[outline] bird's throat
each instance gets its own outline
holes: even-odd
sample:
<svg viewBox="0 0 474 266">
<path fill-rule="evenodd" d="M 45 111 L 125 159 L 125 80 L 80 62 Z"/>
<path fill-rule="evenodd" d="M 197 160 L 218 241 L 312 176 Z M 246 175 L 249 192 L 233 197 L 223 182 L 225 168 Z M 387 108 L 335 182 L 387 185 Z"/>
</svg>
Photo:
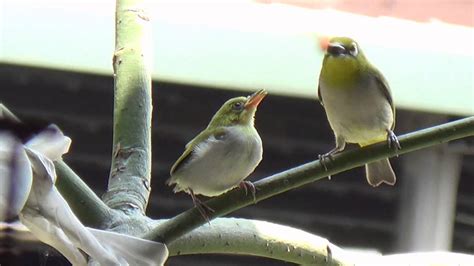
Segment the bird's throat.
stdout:
<svg viewBox="0 0 474 266">
<path fill-rule="evenodd" d="M 361 72 L 360 67 L 355 60 L 351 60 L 342 58 L 328 58 L 323 62 L 323 66 L 321 72 L 321 76 L 320 81 L 332 88 L 347 88 L 352 86 L 359 81 L 361 76 L 360 74 Z"/>
</svg>

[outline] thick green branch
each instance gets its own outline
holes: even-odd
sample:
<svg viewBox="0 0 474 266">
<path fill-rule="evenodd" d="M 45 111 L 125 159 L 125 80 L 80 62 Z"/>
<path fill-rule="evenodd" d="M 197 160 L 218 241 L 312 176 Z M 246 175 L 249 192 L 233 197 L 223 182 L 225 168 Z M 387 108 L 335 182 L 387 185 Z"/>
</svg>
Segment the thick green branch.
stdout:
<svg viewBox="0 0 474 266">
<path fill-rule="evenodd" d="M 457 139 L 474 135 L 474 116 L 404 135 L 399 138 L 402 149 L 398 151 L 388 148 L 386 141 L 358 149 L 342 152 L 334 156 L 332 161 L 327 162 L 327 172 L 319 161 L 314 161 L 274 175 L 263 179 L 255 183 L 257 190 L 257 201 L 263 200 L 272 196 L 340 172 L 347 170 L 387 157 L 391 157 Z M 193 208 L 180 214 L 169 220 L 158 225 L 144 237 L 150 239 L 154 239 L 166 243 L 170 243 L 197 227 L 206 223 L 195 208 Z M 240 189 L 235 189 L 225 194 L 212 199 L 205 203 L 216 211 L 210 216 L 213 218 L 227 214 L 243 207 L 254 203 L 251 195 L 245 195 L 244 191 Z"/>
<path fill-rule="evenodd" d="M 131 212 L 138 211 L 144 215 L 150 192 L 151 164 L 151 116 L 152 112 L 151 89 L 151 70 L 150 57 L 151 36 L 149 20 L 143 9 L 143 0 L 117 0 L 116 7 L 116 36 L 114 57 L 113 63 L 115 80 L 114 101 L 114 126 L 112 165 L 109 180 L 108 190 L 104 197 L 104 202 L 112 208 Z"/>
<path fill-rule="evenodd" d="M 56 161 L 55 166 L 58 177 L 56 185 L 61 194 L 65 198 L 77 217 L 79 218 L 84 225 L 95 228 L 99 228 L 106 224 L 107 222 L 112 220 L 112 210 L 106 205 L 102 201 L 82 180 L 67 164 L 62 161 Z"/>
<path fill-rule="evenodd" d="M 328 240 L 291 227 L 276 224 L 263 221 L 232 218 L 220 218 L 212 221 L 210 225 L 205 225 L 195 230 L 191 233 L 175 241 L 168 246 L 171 256 L 176 255 L 211 253 L 251 255 L 271 258 L 300 264 L 325 265 L 351 265 L 344 259 L 342 250 L 335 246 L 330 244 Z"/>
</svg>

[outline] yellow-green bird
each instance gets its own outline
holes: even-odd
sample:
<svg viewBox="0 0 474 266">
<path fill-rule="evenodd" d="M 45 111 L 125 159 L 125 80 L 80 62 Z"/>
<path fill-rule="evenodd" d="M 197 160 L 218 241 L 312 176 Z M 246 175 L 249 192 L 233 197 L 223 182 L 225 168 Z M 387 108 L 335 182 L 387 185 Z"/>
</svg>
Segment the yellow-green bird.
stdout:
<svg viewBox="0 0 474 266">
<path fill-rule="evenodd" d="M 259 104 L 268 93 L 264 90 L 260 90 L 249 96 L 233 98 L 224 103 L 211 120 L 208 127 L 187 144 L 184 152 L 171 168 L 170 177 L 166 182 L 170 186 L 175 185 L 173 192 L 183 191 L 191 195 L 194 204 L 206 220 L 208 211 L 213 211 L 195 196 L 199 194 L 210 197 L 219 195 L 239 185 L 246 190 L 250 189 L 255 199 L 255 188 L 252 183 L 243 180 L 253 172 L 262 159 L 263 150 L 261 138 L 254 126 L 254 117 Z"/>
<path fill-rule="evenodd" d="M 326 50 L 319 79 L 318 97 L 326 112 L 329 123 L 335 135 L 336 147 L 327 153 L 321 156 L 322 161 L 345 148 L 346 143 L 356 143 L 362 147 L 387 139 L 389 146 L 400 148 L 399 142 L 393 131 L 395 124 L 395 109 L 388 83 L 380 71 L 369 62 L 355 40 L 347 37 L 334 37 L 321 43 L 322 48 Z M 394 185 L 396 181 L 396 177 L 388 159 L 384 159 L 366 165 L 366 175 L 368 183 L 374 187 L 383 183 Z"/>
</svg>

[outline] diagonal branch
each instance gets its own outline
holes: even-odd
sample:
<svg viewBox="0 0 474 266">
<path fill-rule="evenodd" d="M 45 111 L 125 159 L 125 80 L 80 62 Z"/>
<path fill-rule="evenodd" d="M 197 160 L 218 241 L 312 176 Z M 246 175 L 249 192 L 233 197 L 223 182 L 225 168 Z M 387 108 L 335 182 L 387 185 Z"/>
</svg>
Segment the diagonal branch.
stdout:
<svg viewBox="0 0 474 266">
<path fill-rule="evenodd" d="M 104 202 L 112 208 L 130 212 L 137 212 L 144 215 L 150 192 L 151 166 L 151 116 L 152 112 L 151 89 L 151 38 L 150 21 L 144 11 L 144 0 L 117 0 L 116 7 L 116 29 L 115 50 L 113 60 L 115 82 L 114 97 L 113 149 L 112 162 L 107 193 L 104 196 Z"/>
<path fill-rule="evenodd" d="M 403 135 L 399 138 L 402 149 L 397 151 L 388 148 L 386 141 L 361 148 L 342 152 L 334 156 L 332 161 L 326 163 L 327 167 L 327 172 L 319 161 L 311 162 L 260 180 L 255 183 L 257 190 L 257 202 L 272 196 L 340 172 L 348 170 L 387 157 L 392 157 L 446 142 L 474 135 L 474 116 Z M 196 208 L 192 208 L 160 224 L 143 237 L 166 243 L 171 243 L 188 232 L 206 223 Z M 252 195 L 247 195 L 240 189 L 235 189 L 227 193 L 212 199 L 205 203 L 216 211 L 209 218 L 222 216 L 253 203 Z"/>
<path fill-rule="evenodd" d="M 102 227 L 108 222 L 112 220 L 114 214 L 112 209 L 107 206 L 103 202 L 84 182 L 64 161 L 55 161 L 55 166 L 58 177 L 56 185 L 61 194 L 65 198 L 77 217 L 78 217 L 83 224 L 91 227 L 98 228 Z"/>
</svg>

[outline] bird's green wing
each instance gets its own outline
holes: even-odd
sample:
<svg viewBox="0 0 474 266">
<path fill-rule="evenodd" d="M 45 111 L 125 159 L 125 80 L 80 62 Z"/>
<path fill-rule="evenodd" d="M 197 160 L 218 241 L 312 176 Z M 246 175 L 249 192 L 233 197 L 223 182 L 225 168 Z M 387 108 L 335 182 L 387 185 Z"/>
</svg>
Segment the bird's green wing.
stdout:
<svg viewBox="0 0 474 266">
<path fill-rule="evenodd" d="M 376 81 L 384 96 L 385 96 L 389 103 L 392 109 L 393 115 L 393 123 L 391 127 L 391 130 L 393 130 L 395 126 L 395 108 L 393 100 L 391 93 L 390 88 L 387 81 L 383 75 L 379 70 L 374 67 L 373 67 L 368 71 L 370 71 L 373 77 L 375 77 Z"/>
<path fill-rule="evenodd" d="M 170 171 L 170 175 L 171 175 L 179 169 L 189 161 L 194 150 L 198 144 L 208 140 L 210 137 L 214 137 L 217 140 L 221 140 L 225 134 L 225 129 L 223 128 L 217 128 L 219 129 L 211 130 L 204 130 L 188 143 L 187 143 L 185 147 L 185 151 L 183 153 L 174 164 L 171 169 Z"/>
<path fill-rule="evenodd" d="M 324 106 L 323 101 L 321 94 L 321 88 L 319 84 L 318 86 L 318 98 L 321 105 Z"/>
<path fill-rule="evenodd" d="M 324 106 L 321 92 L 321 73 L 320 75 L 318 85 L 318 92 L 317 90 L 318 95 L 318 99 L 321 105 Z"/>
</svg>

